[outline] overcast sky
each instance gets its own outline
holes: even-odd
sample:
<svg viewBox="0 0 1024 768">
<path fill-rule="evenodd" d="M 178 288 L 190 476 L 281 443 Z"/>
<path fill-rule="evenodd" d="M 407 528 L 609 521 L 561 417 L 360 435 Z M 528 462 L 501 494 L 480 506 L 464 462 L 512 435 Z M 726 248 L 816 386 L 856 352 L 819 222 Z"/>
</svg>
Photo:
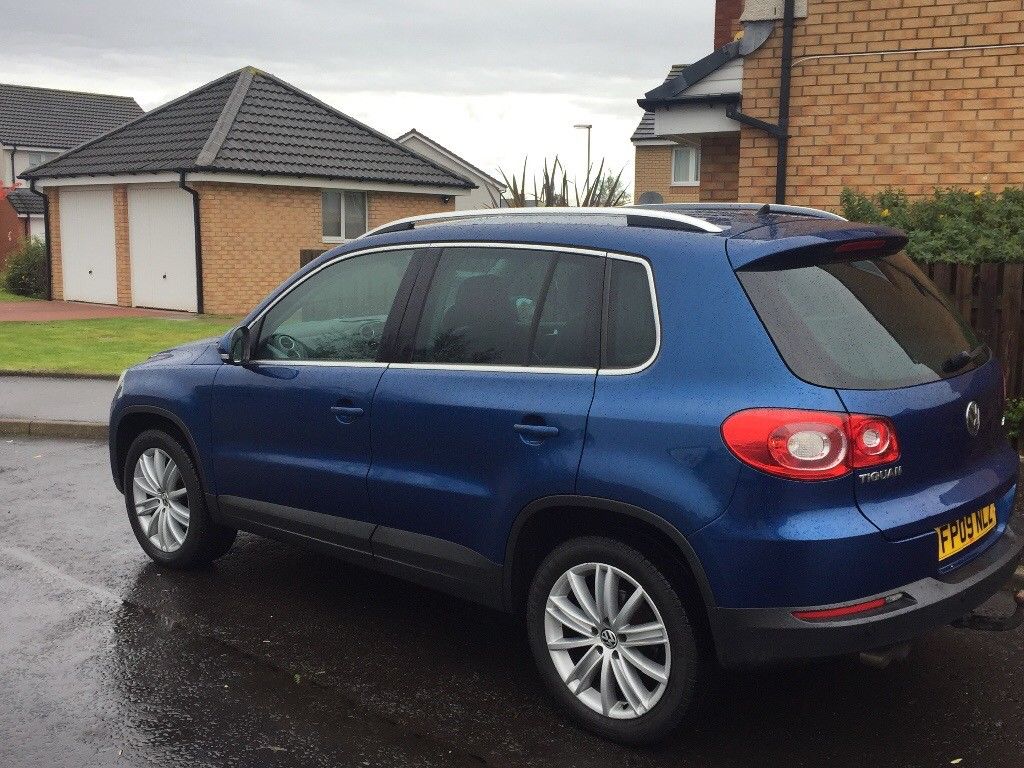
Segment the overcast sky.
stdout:
<svg viewBox="0 0 1024 768">
<path fill-rule="evenodd" d="M 527 154 L 532 161 L 557 155 L 582 175 L 585 164 L 585 132 L 572 129 L 575 123 L 592 123 L 594 164 L 602 157 L 632 180 L 632 148 L 628 139 L 641 114 L 635 100 L 660 82 L 671 63 L 689 63 L 711 51 L 714 0 L 646 0 L 629 3 L 597 0 L 399 0 L 312 2 L 305 0 L 112 1 L 0 0 L 4 43 L 0 50 L 0 81 L 130 95 L 147 110 L 234 69 L 250 64 L 275 74 L 393 137 L 415 127 L 489 172 L 519 168 Z"/>
</svg>

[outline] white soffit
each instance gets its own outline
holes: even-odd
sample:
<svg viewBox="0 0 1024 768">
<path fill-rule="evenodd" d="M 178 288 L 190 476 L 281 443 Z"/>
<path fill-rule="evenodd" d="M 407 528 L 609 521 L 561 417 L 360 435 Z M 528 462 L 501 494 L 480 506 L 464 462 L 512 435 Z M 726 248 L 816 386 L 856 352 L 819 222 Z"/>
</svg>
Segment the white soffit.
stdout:
<svg viewBox="0 0 1024 768">
<path fill-rule="evenodd" d="M 774 20 L 780 20 L 784 18 L 785 6 L 784 0 L 746 0 L 743 14 L 740 19 L 743 22 Z M 794 12 L 796 18 L 806 18 L 808 14 L 807 9 L 807 0 L 795 0 L 795 8 Z"/>
</svg>

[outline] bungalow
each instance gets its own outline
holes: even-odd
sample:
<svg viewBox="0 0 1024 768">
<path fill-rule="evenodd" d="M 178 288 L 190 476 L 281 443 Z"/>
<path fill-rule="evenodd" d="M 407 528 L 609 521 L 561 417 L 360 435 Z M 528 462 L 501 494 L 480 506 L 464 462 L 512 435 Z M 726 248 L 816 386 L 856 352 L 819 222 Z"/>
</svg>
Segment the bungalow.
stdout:
<svg viewBox="0 0 1024 768">
<path fill-rule="evenodd" d="M 473 191 L 475 184 L 266 72 L 248 66 L 226 75 L 21 175 L 47 198 L 52 297 L 59 299 L 225 314 L 242 314 L 313 255 L 386 222 L 409 215 L 454 210 L 456 197 Z"/>
<path fill-rule="evenodd" d="M 501 207 L 506 185 L 419 131 L 414 128 L 395 139 L 398 143 L 426 157 L 440 165 L 474 182 L 478 188 L 467 194 L 456 198 L 456 210 L 474 210 Z"/>
</svg>

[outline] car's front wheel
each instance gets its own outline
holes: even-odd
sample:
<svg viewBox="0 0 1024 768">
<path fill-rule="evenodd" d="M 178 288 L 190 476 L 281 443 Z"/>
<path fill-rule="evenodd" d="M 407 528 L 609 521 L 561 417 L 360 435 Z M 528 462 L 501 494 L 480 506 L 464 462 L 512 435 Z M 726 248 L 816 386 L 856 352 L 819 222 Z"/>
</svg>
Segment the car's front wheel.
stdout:
<svg viewBox="0 0 1024 768">
<path fill-rule="evenodd" d="M 214 523 L 210 517 L 197 473 L 190 455 L 179 442 L 163 431 L 149 430 L 139 435 L 132 443 L 128 451 L 124 468 L 123 485 L 127 512 L 135 535 L 145 552 L 157 563 L 175 568 L 186 568 L 208 563 L 226 553 L 234 542 L 237 531 Z"/>
<path fill-rule="evenodd" d="M 612 539 L 588 537 L 575 539 L 558 546 L 543 562 L 533 578 L 527 605 L 527 626 L 530 644 L 544 682 L 561 706 L 585 727 L 609 739 L 630 744 L 650 743 L 666 736 L 681 722 L 693 703 L 703 671 L 703 663 L 686 610 L 676 588 L 657 566 L 634 548 Z"/>
</svg>

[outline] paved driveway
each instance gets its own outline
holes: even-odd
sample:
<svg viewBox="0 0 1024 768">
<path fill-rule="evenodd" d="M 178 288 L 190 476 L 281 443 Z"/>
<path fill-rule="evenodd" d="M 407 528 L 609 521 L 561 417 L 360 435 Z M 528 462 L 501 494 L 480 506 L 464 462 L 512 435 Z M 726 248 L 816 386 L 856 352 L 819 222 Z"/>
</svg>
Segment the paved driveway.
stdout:
<svg viewBox="0 0 1024 768">
<path fill-rule="evenodd" d="M 38 322 L 60 320 L 75 320 L 132 317 L 154 317 L 185 318 L 194 316 L 189 313 L 75 302 L 51 301 L 20 301 L 16 302 L 0 302 L 0 322 L 13 321 Z"/>
<path fill-rule="evenodd" d="M 161 571 L 148 562 L 130 534 L 122 501 L 111 485 L 104 444 L 0 437 L 0 766 L 373 766 L 696 767 L 751 766 L 893 768 L 972 766 L 1019 768 L 1024 760 L 1024 629 L 997 635 L 942 629 L 921 640 L 906 663 L 880 672 L 843 661 L 722 676 L 693 733 L 679 734 L 657 750 L 630 750 L 607 744 L 568 725 L 552 709 L 538 682 L 519 627 L 509 618 L 297 548 L 243 534 L 230 554 L 209 569 L 191 572 Z"/>
</svg>

